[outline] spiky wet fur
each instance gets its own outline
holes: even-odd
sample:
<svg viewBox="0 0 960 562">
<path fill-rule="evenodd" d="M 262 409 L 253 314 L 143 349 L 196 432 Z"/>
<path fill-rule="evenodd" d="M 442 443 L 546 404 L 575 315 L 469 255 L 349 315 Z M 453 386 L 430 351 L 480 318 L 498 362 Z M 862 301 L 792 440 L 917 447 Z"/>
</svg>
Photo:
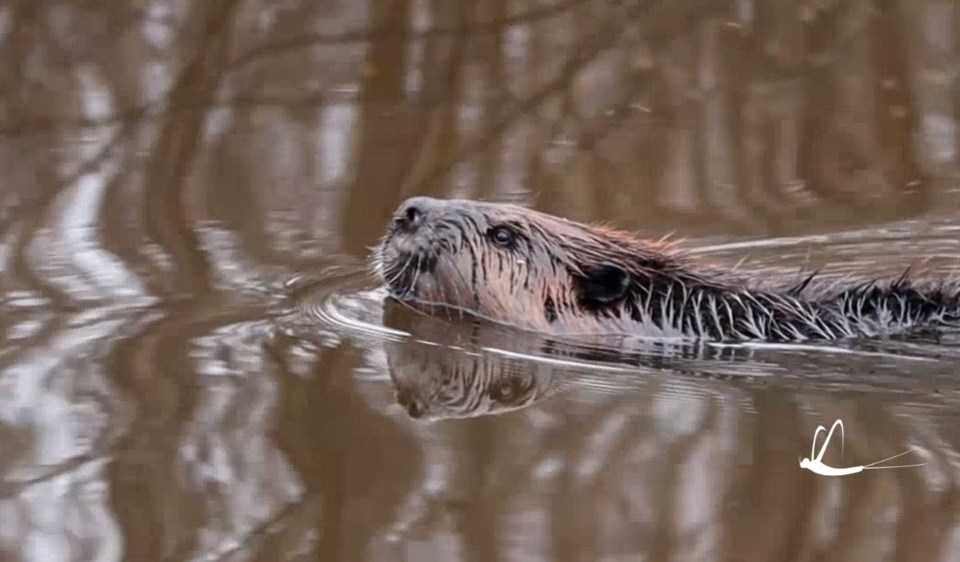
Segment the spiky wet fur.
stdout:
<svg viewBox="0 0 960 562">
<path fill-rule="evenodd" d="M 957 322 L 960 317 L 960 285 L 956 282 L 913 282 L 906 274 L 893 280 L 844 285 L 810 276 L 795 284 L 759 284 L 742 275 L 695 262 L 671 244 L 647 241 L 617 230 L 581 224 L 531 210 L 502 204 L 419 198 L 420 204 L 428 207 L 422 226 L 410 234 L 391 228 L 374 251 L 373 268 L 395 297 L 415 305 L 439 305 L 521 328 L 555 334 L 621 334 L 665 338 L 702 339 L 718 341 L 799 341 L 881 336 L 902 333 L 918 327 L 938 327 Z M 515 247 L 497 247 L 490 234 L 495 227 L 506 227 L 516 234 Z"/>
</svg>

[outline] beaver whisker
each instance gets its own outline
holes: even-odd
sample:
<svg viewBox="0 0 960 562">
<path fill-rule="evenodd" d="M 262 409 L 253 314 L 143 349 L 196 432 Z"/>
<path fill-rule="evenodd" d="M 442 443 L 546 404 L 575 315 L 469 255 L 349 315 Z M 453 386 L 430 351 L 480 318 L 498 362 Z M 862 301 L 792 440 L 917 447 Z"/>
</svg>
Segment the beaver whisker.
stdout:
<svg viewBox="0 0 960 562">
<path fill-rule="evenodd" d="M 416 289 L 419 278 L 423 267 L 421 254 L 417 253 L 415 260 L 415 264 L 413 266 L 413 279 L 410 284 L 410 288 L 413 293 L 416 294 Z"/>
<path fill-rule="evenodd" d="M 398 268 L 389 268 L 384 271 L 385 275 L 385 281 L 388 286 L 393 286 L 399 279 L 402 275 L 406 266 L 406 261 Z"/>
<path fill-rule="evenodd" d="M 428 312 L 416 306 L 408 300 L 404 299 L 393 299 L 393 302 L 397 303 L 401 306 L 410 311 L 418 315 L 423 316 L 429 316 Z"/>
<path fill-rule="evenodd" d="M 368 252 L 368 257 L 370 268 L 370 273 L 376 277 L 383 277 L 384 260 L 383 255 L 384 248 L 386 240 L 384 236 L 378 244 L 367 248 Z"/>
<path fill-rule="evenodd" d="M 405 259 L 401 266 L 397 271 L 395 275 L 391 276 L 387 279 L 387 283 L 388 287 L 395 288 L 401 281 L 403 279 L 409 275 L 408 270 L 413 261 L 413 255 L 406 255 Z M 404 283 L 404 293 L 412 292 L 415 288 L 413 283 Z M 407 295 L 396 295 L 399 297 L 403 297 Z"/>
</svg>

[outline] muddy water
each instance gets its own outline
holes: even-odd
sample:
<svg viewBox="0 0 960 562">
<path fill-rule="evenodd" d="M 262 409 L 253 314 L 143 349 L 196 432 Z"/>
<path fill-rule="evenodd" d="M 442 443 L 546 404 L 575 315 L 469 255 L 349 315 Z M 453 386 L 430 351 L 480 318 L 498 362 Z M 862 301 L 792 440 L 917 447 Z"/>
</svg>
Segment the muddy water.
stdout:
<svg viewBox="0 0 960 562">
<path fill-rule="evenodd" d="M 482 0 L 476 2 L 159 0 L 123 3 L 16 0 L 0 5 L 0 430 L 0 559 L 24 561 L 337 560 L 845 560 L 950 561 L 960 559 L 960 333 L 828 346 L 673 347 L 654 343 L 551 341 L 469 321 L 429 318 L 389 304 L 366 272 L 365 255 L 400 200 L 414 193 L 516 202 L 573 218 L 610 222 L 657 237 L 675 231 L 693 252 L 767 276 L 793 276 L 804 266 L 838 277 L 953 273 L 960 264 L 958 6 L 951 2 L 558 1 Z M 908 450 L 891 463 L 925 465 L 828 479 L 799 468 L 818 425 L 845 424 L 843 448 L 835 434 L 824 460 L 834 466 L 866 465 Z"/>
</svg>

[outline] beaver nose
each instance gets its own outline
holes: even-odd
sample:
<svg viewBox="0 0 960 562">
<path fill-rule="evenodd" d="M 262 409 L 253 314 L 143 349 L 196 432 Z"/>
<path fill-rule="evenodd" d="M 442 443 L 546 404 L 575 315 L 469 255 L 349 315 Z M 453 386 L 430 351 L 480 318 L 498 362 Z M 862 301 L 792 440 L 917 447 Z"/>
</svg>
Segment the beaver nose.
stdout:
<svg viewBox="0 0 960 562">
<path fill-rule="evenodd" d="M 411 230 L 415 229 L 422 224 L 431 209 L 436 207 L 439 201 L 430 197 L 420 196 L 416 196 L 405 200 L 399 207 L 394 219 L 395 224 L 400 227 Z"/>
</svg>

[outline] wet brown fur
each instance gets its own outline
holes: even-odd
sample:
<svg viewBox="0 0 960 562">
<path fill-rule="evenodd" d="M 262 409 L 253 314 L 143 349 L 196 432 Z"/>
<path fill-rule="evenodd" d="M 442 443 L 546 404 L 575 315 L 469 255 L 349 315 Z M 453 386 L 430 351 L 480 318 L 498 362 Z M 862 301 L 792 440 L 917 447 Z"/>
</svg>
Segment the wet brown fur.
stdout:
<svg viewBox="0 0 960 562">
<path fill-rule="evenodd" d="M 555 334 L 628 334 L 656 337 L 726 340 L 788 340 L 827 339 L 898 332 L 917 324 L 951 322 L 957 317 L 956 283 L 916 285 L 904 277 L 886 284 L 868 283 L 846 288 L 812 282 L 813 276 L 794 286 L 766 289 L 733 274 L 692 260 L 667 241 L 651 241 L 605 226 L 586 225 L 536 211 L 510 205 L 419 197 L 405 202 L 374 256 L 375 269 L 395 297 L 415 305 L 440 305 L 526 329 Z M 499 244 L 497 231 L 506 229 L 513 235 L 513 244 Z"/>
</svg>

